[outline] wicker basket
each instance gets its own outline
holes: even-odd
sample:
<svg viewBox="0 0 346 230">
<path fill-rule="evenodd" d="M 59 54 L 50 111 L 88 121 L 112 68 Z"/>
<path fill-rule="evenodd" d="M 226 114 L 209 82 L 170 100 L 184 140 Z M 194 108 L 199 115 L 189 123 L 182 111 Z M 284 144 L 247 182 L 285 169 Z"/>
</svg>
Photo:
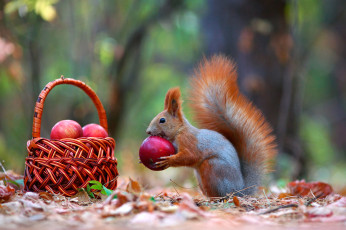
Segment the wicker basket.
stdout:
<svg viewBox="0 0 346 230">
<path fill-rule="evenodd" d="M 56 86 L 62 84 L 68 84 L 76 86 L 82 89 L 92 100 L 97 108 L 100 125 L 108 131 L 108 125 L 105 111 L 99 99 L 93 90 L 83 82 L 73 79 L 60 77 L 61 78 L 51 82 L 46 85 L 40 94 L 36 103 L 35 108 L 33 122 L 32 139 L 27 142 L 27 146 L 28 156 L 25 161 L 24 190 L 37 192 L 46 191 L 56 194 L 59 193 L 67 196 L 71 196 L 77 193 L 80 188 L 85 188 L 90 180 L 97 180 L 108 188 L 114 190 L 117 186 L 117 179 L 118 175 L 117 166 L 117 160 L 114 155 L 115 142 L 113 138 L 82 137 L 77 139 L 67 138 L 59 140 L 52 140 L 40 137 L 42 111 L 45 99 L 49 92 Z"/>
</svg>

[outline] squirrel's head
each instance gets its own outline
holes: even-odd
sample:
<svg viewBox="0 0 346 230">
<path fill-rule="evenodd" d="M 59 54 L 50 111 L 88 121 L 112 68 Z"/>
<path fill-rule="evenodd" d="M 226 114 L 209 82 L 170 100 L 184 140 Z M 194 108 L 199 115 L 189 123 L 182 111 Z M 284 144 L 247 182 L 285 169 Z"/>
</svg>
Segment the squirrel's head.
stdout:
<svg viewBox="0 0 346 230">
<path fill-rule="evenodd" d="M 160 136 L 173 142 L 178 132 L 183 125 L 184 120 L 181 105 L 182 105 L 180 89 L 177 87 L 169 90 L 166 95 L 164 106 L 164 111 L 160 112 L 151 122 L 146 131 L 149 135 Z"/>
</svg>

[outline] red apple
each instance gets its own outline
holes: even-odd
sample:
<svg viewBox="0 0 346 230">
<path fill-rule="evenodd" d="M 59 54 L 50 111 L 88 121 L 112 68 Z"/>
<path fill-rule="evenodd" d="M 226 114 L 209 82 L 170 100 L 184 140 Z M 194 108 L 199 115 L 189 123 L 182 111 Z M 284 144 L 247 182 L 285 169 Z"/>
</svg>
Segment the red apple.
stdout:
<svg viewBox="0 0 346 230">
<path fill-rule="evenodd" d="M 175 149 L 171 142 L 161 137 L 155 136 L 150 136 L 144 140 L 140 147 L 139 152 L 139 157 L 141 162 L 148 168 L 155 171 L 160 171 L 164 169 L 164 167 L 159 167 L 157 168 L 155 164 L 156 162 L 160 161 L 159 157 L 169 156 L 175 154 Z"/>
<path fill-rule="evenodd" d="M 85 125 L 83 128 L 83 136 L 86 137 L 99 137 L 103 138 L 108 137 L 108 134 L 106 130 L 100 125 L 92 123 L 92 124 Z"/>
<path fill-rule="evenodd" d="M 78 138 L 82 136 L 83 135 L 83 131 L 81 126 L 80 125 L 80 124 L 75 121 L 71 120 L 64 120 L 57 122 L 53 127 L 51 131 L 50 138 L 53 139 L 73 138 Z"/>
</svg>

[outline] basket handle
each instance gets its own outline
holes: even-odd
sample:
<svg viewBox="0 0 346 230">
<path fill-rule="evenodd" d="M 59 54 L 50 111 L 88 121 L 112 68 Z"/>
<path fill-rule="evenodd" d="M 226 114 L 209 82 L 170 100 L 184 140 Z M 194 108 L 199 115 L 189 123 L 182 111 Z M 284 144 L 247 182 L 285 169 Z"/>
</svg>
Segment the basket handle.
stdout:
<svg viewBox="0 0 346 230">
<path fill-rule="evenodd" d="M 62 76 L 60 78 L 48 83 L 41 92 L 35 105 L 32 133 L 32 138 L 36 138 L 40 137 L 41 127 L 41 119 L 45 100 L 48 94 L 55 86 L 63 84 L 68 84 L 76 86 L 83 90 L 92 100 L 97 109 L 99 118 L 99 122 L 102 127 L 108 132 L 108 125 L 106 115 L 106 113 L 102 104 L 95 92 L 87 85 L 84 82 L 70 78 L 65 78 Z"/>
</svg>

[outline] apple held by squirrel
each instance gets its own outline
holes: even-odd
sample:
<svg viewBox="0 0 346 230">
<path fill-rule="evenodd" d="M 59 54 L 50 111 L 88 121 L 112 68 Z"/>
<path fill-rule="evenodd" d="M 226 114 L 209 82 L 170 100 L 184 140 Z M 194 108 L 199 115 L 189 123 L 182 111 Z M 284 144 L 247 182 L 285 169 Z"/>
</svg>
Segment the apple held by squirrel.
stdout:
<svg viewBox="0 0 346 230">
<path fill-rule="evenodd" d="M 234 193 L 239 196 L 253 194 L 261 183 L 261 179 L 268 170 L 268 162 L 274 158 L 277 153 L 274 134 L 272 136 L 272 129 L 265 119 L 260 110 L 255 107 L 244 95 L 240 93 L 237 84 L 237 76 L 235 64 L 226 57 L 219 55 L 213 57 L 209 60 L 203 60 L 191 81 L 190 96 L 191 105 L 194 113 L 194 118 L 200 128 L 192 126 L 182 113 L 182 101 L 179 87 L 168 90 L 164 103 L 164 110 L 153 119 L 146 131 L 149 135 L 160 136 L 172 142 L 177 151 L 174 155 L 163 157 L 156 163 L 157 167 L 173 167 L 186 166 L 194 168 L 202 192 L 209 197 L 223 197 L 230 193 Z"/>
</svg>

